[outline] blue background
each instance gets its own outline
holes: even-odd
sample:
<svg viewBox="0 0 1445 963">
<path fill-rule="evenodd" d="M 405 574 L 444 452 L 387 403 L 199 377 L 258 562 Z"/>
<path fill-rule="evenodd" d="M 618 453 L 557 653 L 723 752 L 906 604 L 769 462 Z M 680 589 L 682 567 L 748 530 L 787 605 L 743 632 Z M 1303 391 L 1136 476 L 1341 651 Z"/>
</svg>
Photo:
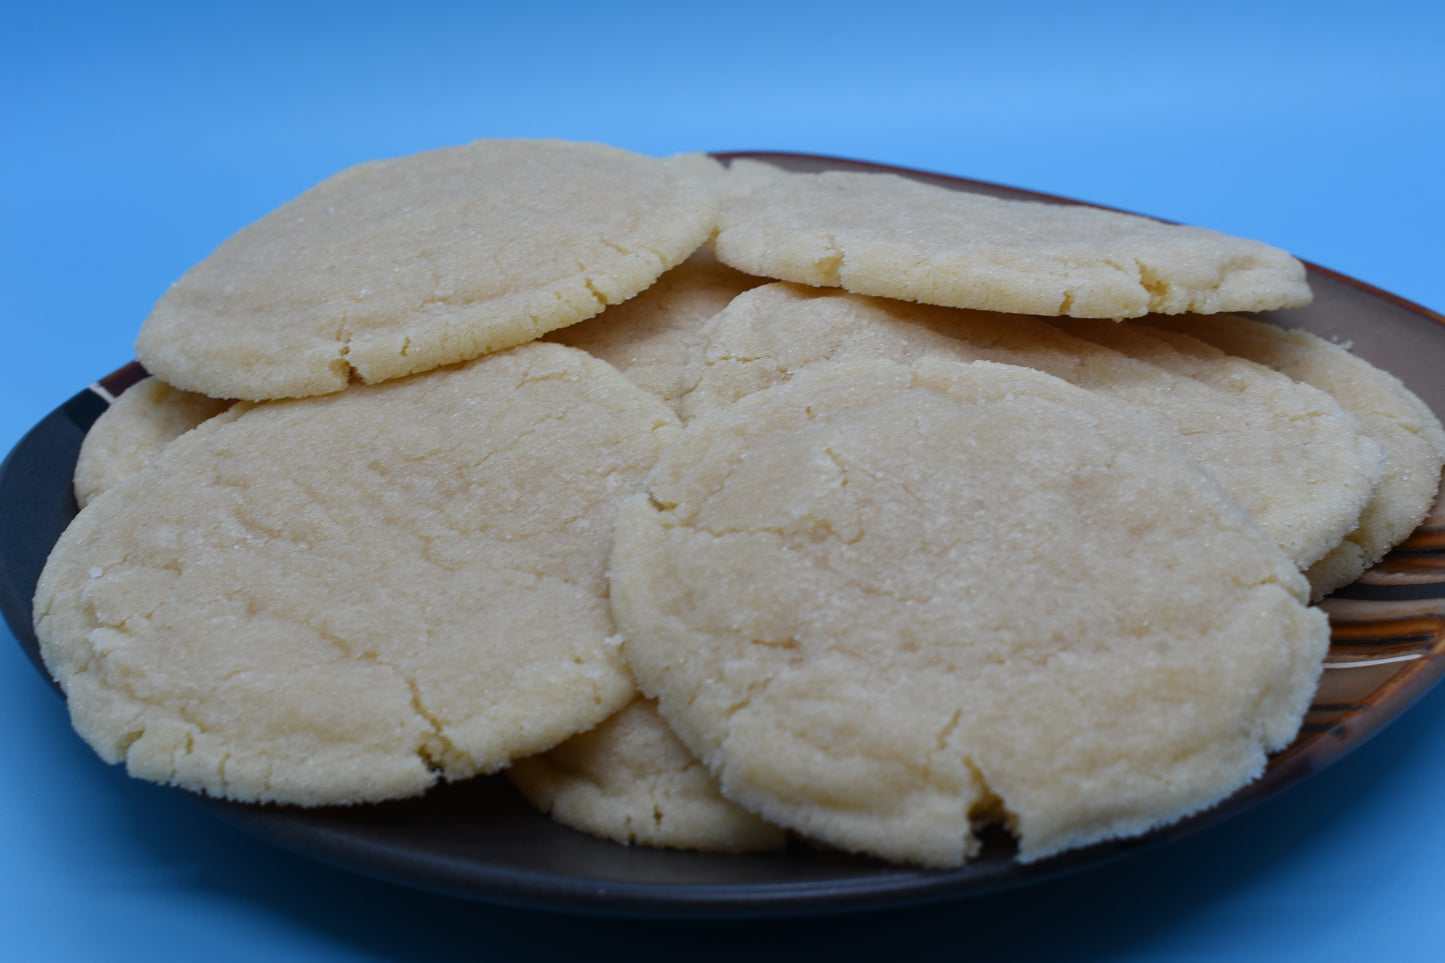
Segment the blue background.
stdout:
<svg viewBox="0 0 1445 963">
<path fill-rule="evenodd" d="M 489 137 L 544 136 L 597 140 L 655 155 L 687 150 L 779 149 L 859 158 L 1002 182 L 1260 238 L 1436 310 L 1445 310 L 1445 193 L 1439 177 L 1445 127 L 1445 4 L 1420 2 L 996 3 L 635 3 L 4 4 L 0 10 L 0 312 L 8 368 L 0 390 L 0 452 L 75 390 L 127 361 L 138 326 L 166 285 L 232 232 L 336 170 L 356 162 Z M 218 821 L 182 794 L 131 781 L 100 763 L 71 733 L 61 704 L 0 628 L 0 947 L 11 960 L 303 959 L 308 960 L 677 958 L 991 959 L 1256 960 L 1428 959 L 1445 957 L 1445 692 L 1435 692 L 1344 762 L 1262 807 L 1203 834 L 1087 874 L 976 900 L 844 918 L 725 923 L 577 919 L 466 903 L 377 883 L 261 845 Z"/>
</svg>

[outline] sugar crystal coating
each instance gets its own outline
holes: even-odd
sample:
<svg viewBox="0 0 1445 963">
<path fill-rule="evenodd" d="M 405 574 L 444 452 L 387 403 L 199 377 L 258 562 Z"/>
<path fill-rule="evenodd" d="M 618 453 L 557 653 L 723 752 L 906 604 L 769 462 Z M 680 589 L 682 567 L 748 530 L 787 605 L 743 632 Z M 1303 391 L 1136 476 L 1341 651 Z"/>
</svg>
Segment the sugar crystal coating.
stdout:
<svg viewBox="0 0 1445 963">
<path fill-rule="evenodd" d="M 1025 314 L 1112 318 L 1137 317 L 1149 313 L 1255 311 L 1307 304 L 1311 298 L 1303 265 L 1283 251 L 1260 242 L 1087 206 L 1005 199 L 949 189 L 890 174 L 833 171 L 760 177 L 749 167 L 742 186 L 723 206 L 716 245 L 720 260 L 741 270 L 789 281 L 931 304 Z"/>
<path fill-rule="evenodd" d="M 494 770 L 600 722 L 632 698 L 633 684 L 614 644 L 605 569 L 616 502 L 637 488 L 677 421 L 665 405 L 601 363 L 563 346 L 534 344 L 453 368 L 320 398 L 260 404 L 232 420 L 211 421 L 175 441 L 150 464 L 93 501 L 62 535 L 39 581 L 34 616 L 45 662 L 65 691 L 76 729 L 108 761 L 125 761 L 131 774 L 234 799 L 316 804 L 383 799 L 420 792 L 440 777 L 456 779 Z"/>
<path fill-rule="evenodd" d="M 627 300 L 693 252 L 713 231 L 718 203 L 697 158 L 656 159 L 601 145 L 557 141 L 493 140 L 359 165 L 333 176 L 230 238 L 171 287 L 145 321 L 135 347 L 147 369 L 179 387 L 216 396 L 257 400 L 342 391 L 353 376 L 372 384 L 513 346 Z"/>
<path fill-rule="evenodd" d="M 630 667 L 673 730 L 716 776 L 725 796 L 778 824 L 847 849 L 935 867 L 958 866 L 975 849 L 974 822 L 1001 819 L 1019 836 L 1020 858 L 1030 860 L 1098 840 L 1138 833 L 1207 806 L 1260 774 L 1266 754 L 1291 740 L 1317 681 L 1329 634 L 1324 614 L 1307 607 L 1304 578 L 1241 509 L 1167 437 L 1094 395 L 1036 371 L 984 362 L 965 364 L 929 357 L 907 366 L 886 362 L 813 363 L 783 383 L 688 423 L 649 476 L 648 493 L 628 499 L 619 516 L 612 566 L 612 601 Z"/>
</svg>

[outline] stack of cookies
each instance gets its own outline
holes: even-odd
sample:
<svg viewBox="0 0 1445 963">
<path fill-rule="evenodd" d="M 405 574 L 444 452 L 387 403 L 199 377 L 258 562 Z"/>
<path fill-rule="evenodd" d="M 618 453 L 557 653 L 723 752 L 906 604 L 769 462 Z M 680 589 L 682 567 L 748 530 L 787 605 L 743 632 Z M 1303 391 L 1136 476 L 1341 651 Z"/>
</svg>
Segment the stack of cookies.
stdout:
<svg viewBox="0 0 1445 963">
<path fill-rule="evenodd" d="M 993 199 L 884 174 L 803 173 L 691 155 L 656 160 L 600 145 L 547 141 L 485 141 L 345 170 L 237 234 L 170 288 L 140 330 L 136 353 L 153 377 L 122 395 L 88 435 L 75 475 L 81 511 L 54 549 L 35 596 L 37 637 L 83 739 L 137 776 L 233 800 L 299 805 L 355 804 L 420 794 L 436 783 L 504 771 L 536 807 L 573 827 L 625 843 L 734 852 L 783 847 L 791 837 L 925 867 L 958 867 L 976 851 L 980 826 L 1005 826 L 1024 861 L 1173 822 L 1245 786 L 1294 737 L 1318 681 L 1329 625 L 1312 601 L 1353 580 L 1417 526 L 1436 496 L 1445 448 L 1440 422 L 1396 380 L 1333 344 L 1234 314 L 1303 305 L 1311 297 L 1300 262 L 1261 243 L 1086 207 Z"/>
</svg>

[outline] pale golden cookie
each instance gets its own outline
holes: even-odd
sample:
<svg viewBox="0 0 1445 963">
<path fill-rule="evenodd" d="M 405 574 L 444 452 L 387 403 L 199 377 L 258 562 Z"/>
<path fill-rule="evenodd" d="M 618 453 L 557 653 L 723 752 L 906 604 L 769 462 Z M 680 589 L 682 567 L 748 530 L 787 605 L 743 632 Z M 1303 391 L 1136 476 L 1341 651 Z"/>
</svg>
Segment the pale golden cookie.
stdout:
<svg viewBox="0 0 1445 963">
<path fill-rule="evenodd" d="M 603 721 L 635 694 L 608 611 L 606 568 L 615 506 L 640 483 L 677 422 L 670 409 L 601 362 L 561 345 L 531 344 L 456 367 L 321 398 L 261 404 L 233 418 L 213 419 L 173 442 L 154 461 L 94 500 L 62 535 L 39 581 L 34 610 L 43 659 L 65 692 L 76 729 L 107 762 L 124 761 L 132 775 L 233 799 L 314 805 L 389 798 L 420 792 L 440 777 L 457 779 L 497 769 Z"/>
<path fill-rule="evenodd" d="M 545 339 L 579 348 L 613 365 L 633 382 L 662 398 L 676 409 L 687 386 L 684 374 L 695 353 L 700 327 L 739 294 L 763 281 L 719 264 L 710 251 L 703 249 L 659 279 L 654 285 L 626 303 L 609 308 L 600 315 L 549 334 Z"/>
<path fill-rule="evenodd" d="M 790 172 L 769 163 L 743 157 L 730 160 L 727 165 L 725 175 L 715 183 L 721 200 L 724 205 L 740 200 L 747 195 L 762 187 L 770 185 L 788 176 Z"/>
<path fill-rule="evenodd" d="M 1221 417 L 1250 423 L 1263 413 L 1274 422 L 1285 418 L 1297 431 L 1298 458 L 1277 460 L 1273 476 L 1262 483 L 1247 504 L 1302 569 L 1307 569 L 1340 546 L 1356 528 L 1386 472 L 1386 455 L 1356 418 L 1327 393 L 1244 358 L 1229 356 L 1185 335 L 1137 324 L 1115 324 L 1094 320 L 1062 319 L 1053 322 L 1060 330 L 1204 384 L 1238 401 L 1232 412 Z M 1344 417 L 1354 433 L 1354 456 L 1324 429 Z M 1288 525 L 1279 508 L 1285 505 L 1308 508 Z M 1222 443 L 1215 435 L 1204 435 L 1205 442 Z M 1255 509 L 1256 498 L 1267 507 Z"/>
<path fill-rule="evenodd" d="M 1329 637 L 1324 614 L 1305 606 L 1306 581 L 1239 507 L 1163 434 L 1097 396 L 1027 368 L 926 358 L 911 366 L 874 362 L 810 365 L 789 381 L 690 423 L 660 457 L 645 494 L 627 500 L 619 514 L 612 564 L 612 606 L 637 683 L 688 747 L 708 764 L 726 796 L 778 824 L 840 847 L 935 867 L 958 866 L 974 849 L 971 820 L 1001 818 L 1017 835 L 1023 861 L 1104 839 L 1139 833 L 1209 805 L 1261 773 L 1266 753 L 1290 742 L 1314 690 Z"/>
<path fill-rule="evenodd" d="M 687 418 L 727 405 L 749 392 L 775 384 L 806 364 L 820 359 L 877 358 L 907 362 L 931 353 L 963 361 L 980 359 L 1037 368 L 1125 404 L 1157 428 L 1171 433 L 1256 519 L 1301 569 L 1333 549 L 1355 526 L 1383 471 L 1382 454 L 1354 420 L 1326 394 L 1241 361 L 1229 368 L 1229 379 L 1201 380 L 1068 334 L 1041 318 L 946 309 L 780 284 L 757 288 L 739 297 L 704 328 L 702 349 L 689 377 L 693 385 L 681 407 Z M 1089 323 L 1122 338 L 1143 338 L 1128 325 Z"/>
<path fill-rule="evenodd" d="M 506 774 L 535 807 L 571 828 L 626 844 L 690 850 L 737 852 L 782 849 L 787 834 L 723 798 L 706 768 L 680 743 L 656 711 L 654 702 L 640 697 L 594 729 L 579 734 L 546 753 L 515 761 Z"/>
<path fill-rule="evenodd" d="M 509 347 L 589 317 L 642 291 L 706 240 L 715 227 L 717 202 L 705 158 L 656 159 L 601 145 L 557 141 L 493 140 L 356 166 L 337 174 L 233 236 L 171 287 L 143 325 L 135 350 L 147 369 L 180 387 L 212 395 L 256 400 L 319 394 L 343 390 L 352 376 L 376 383 Z"/>
<path fill-rule="evenodd" d="M 1302 264 L 1282 251 L 1256 241 L 1090 207 L 1002 199 L 939 187 L 890 174 L 829 172 L 781 175 L 724 203 L 715 244 L 719 259 L 743 271 L 789 281 L 946 306 L 1043 315 L 1120 318 L 1146 314 L 1268 309 L 1306 304 L 1311 298 Z"/>
<path fill-rule="evenodd" d="M 1426 516 L 1439 491 L 1441 466 L 1445 461 L 1445 432 L 1435 414 L 1397 379 L 1338 345 L 1302 330 L 1288 330 L 1234 314 L 1208 318 L 1150 319 L 1151 325 L 1202 340 L 1219 350 L 1258 362 L 1329 393 L 1356 418 L 1385 453 L 1385 475 L 1355 528 L 1340 545 L 1309 568 L 1307 574 L 1317 598 L 1352 582 L 1397 544 L 1405 539 Z M 1183 350 L 1188 350 L 1188 342 L 1174 342 Z"/>
<path fill-rule="evenodd" d="M 100 416 L 87 432 L 80 449 L 74 474 L 74 487 L 78 505 L 83 508 L 96 496 L 147 463 L 172 441 L 201 423 L 229 409 L 235 402 L 176 389 L 157 378 L 147 377 L 123 392 Z"/>
</svg>

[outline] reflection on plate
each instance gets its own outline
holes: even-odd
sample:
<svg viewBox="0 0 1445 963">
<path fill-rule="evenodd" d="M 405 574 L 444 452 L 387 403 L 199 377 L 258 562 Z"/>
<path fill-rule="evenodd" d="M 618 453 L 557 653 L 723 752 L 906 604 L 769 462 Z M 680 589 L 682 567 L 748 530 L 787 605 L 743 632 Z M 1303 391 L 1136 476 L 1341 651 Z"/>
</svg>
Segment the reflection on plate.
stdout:
<svg viewBox="0 0 1445 963">
<path fill-rule="evenodd" d="M 1025 866 L 1012 862 L 1012 844 L 1003 834 L 986 835 L 981 856 L 958 871 L 923 871 L 798 845 L 783 854 L 715 855 L 628 848 L 577 833 L 533 812 L 502 777 L 486 777 L 440 787 L 420 798 L 374 805 L 314 809 L 236 804 L 196 798 L 245 830 L 283 847 L 393 882 L 470 898 L 523 905 L 642 915 L 764 915 L 898 905 L 979 894 L 1091 867 L 1149 845 L 1197 831 L 1244 810 L 1331 763 L 1397 716 L 1438 679 L 1445 666 L 1445 512 L 1439 505 L 1416 534 L 1362 579 L 1322 603 L 1332 619 L 1333 641 L 1317 697 L 1294 744 L 1273 757 L 1265 776 L 1206 813 L 1134 840 L 1102 844 Z M 83 434 L 112 398 L 144 375 L 133 363 L 80 393 L 37 425 L 0 466 L 0 608 L 21 645 L 42 673 L 31 623 L 30 600 L 46 555 L 76 511 L 69 481 Z M 1263 316 L 1351 345 L 1356 353 L 1399 377 L 1437 413 L 1445 413 L 1445 318 L 1327 270 L 1309 268 L 1316 301 L 1307 307 Z M 957 189 L 1035 200 L 1062 200 L 983 183 L 819 157 L 749 154 L 795 169 L 891 170 Z"/>
</svg>

